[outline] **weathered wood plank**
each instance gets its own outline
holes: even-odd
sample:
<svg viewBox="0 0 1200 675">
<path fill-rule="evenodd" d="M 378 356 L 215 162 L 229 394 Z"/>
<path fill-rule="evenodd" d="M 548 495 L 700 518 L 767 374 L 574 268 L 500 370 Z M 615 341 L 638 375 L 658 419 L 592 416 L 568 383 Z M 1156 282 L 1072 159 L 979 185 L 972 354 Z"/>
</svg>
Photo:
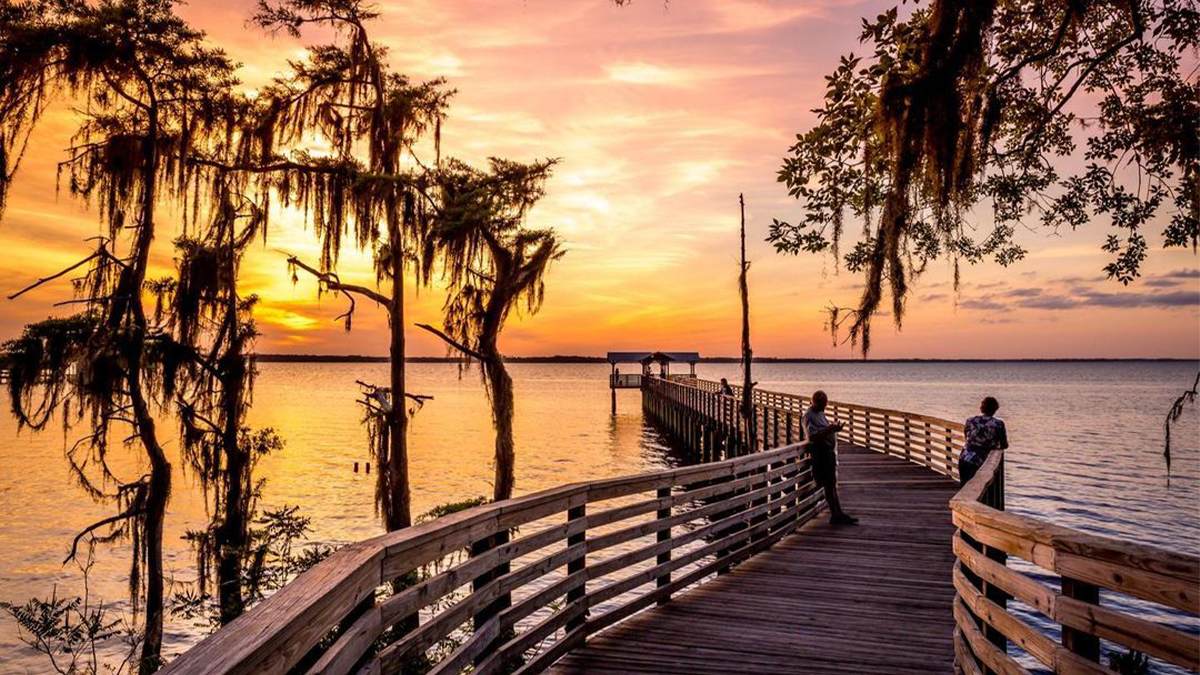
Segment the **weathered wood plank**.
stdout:
<svg viewBox="0 0 1200 675">
<path fill-rule="evenodd" d="M 562 658 L 553 668 L 554 672 L 706 673 L 771 672 L 864 673 L 951 672 L 954 658 L 952 600 L 953 553 L 948 545 L 954 530 L 947 504 L 957 484 L 904 461 L 844 444 L 841 449 L 842 496 L 847 509 L 864 517 L 859 527 L 838 528 L 814 520 L 722 575 L 678 594 L 665 606 L 655 607 L 654 589 L 612 613 L 595 617 L 588 627 L 604 630 Z M 591 601 L 600 602 L 649 582 L 656 572 L 652 569 L 591 593 Z M 711 573 L 723 561 L 710 561 L 693 572 L 685 571 L 671 583 L 692 583 Z M 800 512 L 811 514 L 821 498 L 820 491 L 802 485 Z M 621 563 L 652 557 L 655 547 L 640 548 Z M 741 530 L 742 542 L 758 534 Z M 729 548 L 729 542 L 717 541 L 713 548 Z M 686 552 L 671 561 L 688 560 Z"/>
</svg>

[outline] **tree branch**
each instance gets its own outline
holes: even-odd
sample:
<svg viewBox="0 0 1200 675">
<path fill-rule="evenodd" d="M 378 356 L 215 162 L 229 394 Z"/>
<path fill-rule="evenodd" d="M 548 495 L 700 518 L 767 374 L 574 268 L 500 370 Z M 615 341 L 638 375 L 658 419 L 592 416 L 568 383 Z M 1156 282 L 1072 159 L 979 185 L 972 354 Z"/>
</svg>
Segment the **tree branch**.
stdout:
<svg viewBox="0 0 1200 675">
<path fill-rule="evenodd" d="M 452 338 L 444 332 L 428 324 L 417 323 L 416 326 L 421 328 L 436 335 L 450 346 L 468 357 L 481 361 L 487 361 L 486 357 L 481 353 L 466 346 Z"/>
<path fill-rule="evenodd" d="M 64 559 L 63 564 L 65 564 L 76 558 L 78 544 L 83 537 L 96 530 L 107 525 L 144 514 L 146 512 L 144 508 L 133 507 L 119 514 L 98 521 L 88 526 L 80 532 L 74 537 L 69 555 Z"/>
<path fill-rule="evenodd" d="M 329 289 L 342 292 L 359 294 L 381 305 L 390 311 L 390 299 L 378 292 L 362 286 L 342 283 L 334 273 L 326 272 L 321 272 L 301 261 L 296 256 L 288 256 L 288 263 L 306 271 L 315 277 Z"/>
<path fill-rule="evenodd" d="M 56 273 L 38 280 L 15 293 L 6 297 L 11 301 L 34 289 L 48 282 L 61 277 L 82 266 L 101 255 L 99 250 L 72 265 Z"/>
</svg>

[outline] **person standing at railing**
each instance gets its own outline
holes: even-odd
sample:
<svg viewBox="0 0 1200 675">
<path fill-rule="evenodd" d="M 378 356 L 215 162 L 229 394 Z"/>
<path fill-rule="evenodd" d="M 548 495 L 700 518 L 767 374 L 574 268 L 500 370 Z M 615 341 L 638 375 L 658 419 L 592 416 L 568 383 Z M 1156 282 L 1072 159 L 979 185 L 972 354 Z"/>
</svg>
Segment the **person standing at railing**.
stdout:
<svg viewBox="0 0 1200 675">
<path fill-rule="evenodd" d="M 965 444 L 959 459 L 959 470 L 960 484 L 965 484 L 975 475 L 992 450 L 1004 450 L 1008 448 L 1007 432 L 1004 421 L 994 416 L 999 408 L 999 403 L 994 397 L 988 396 L 983 399 L 980 408 L 981 415 L 969 418 L 964 425 Z"/>
<path fill-rule="evenodd" d="M 720 394 L 726 396 L 732 397 L 734 393 L 731 386 L 726 378 L 720 378 Z"/>
<path fill-rule="evenodd" d="M 824 391 L 818 390 L 812 395 L 812 404 L 804 414 L 803 421 L 808 453 L 814 481 L 822 488 L 831 513 L 830 523 L 836 525 L 852 525 L 857 523 L 858 519 L 846 513 L 842 508 L 838 492 L 837 477 L 837 434 L 845 427 L 840 423 L 830 423 L 825 413 L 829 398 Z"/>
</svg>

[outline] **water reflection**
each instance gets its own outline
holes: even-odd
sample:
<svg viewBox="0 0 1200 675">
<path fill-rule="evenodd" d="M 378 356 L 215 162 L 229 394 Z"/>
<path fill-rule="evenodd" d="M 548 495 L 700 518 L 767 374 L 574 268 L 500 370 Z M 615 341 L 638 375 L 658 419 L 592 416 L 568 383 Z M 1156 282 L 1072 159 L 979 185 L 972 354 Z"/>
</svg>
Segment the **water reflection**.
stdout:
<svg viewBox="0 0 1200 675">
<path fill-rule="evenodd" d="M 960 419 L 972 414 L 982 393 L 997 395 L 1012 438 L 1008 479 L 1010 509 L 1054 518 L 1070 526 L 1200 553 L 1200 416 L 1190 409 L 1177 426 L 1172 483 L 1167 486 L 1158 435 L 1163 411 L 1196 374 L 1192 363 L 1033 364 L 864 364 L 763 365 L 755 370 L 763 388 L 801 394 L 821 386 L 834 398 Z M 297 505 L 309 519 L 311 543 L 340 544 L 380 533 L 374 502 L 374 476 L 352 470 L 370 459 L 354 380 L 377 381 L 386 374 L 386 364 L 266 364 L 262 365 L 247 425 L 277 429 L 287 446 L 262 458 L 255 477 L 265 480 L 259 504 L 264 511 Z M 616 416 L 611 413 L 606 364 L 566 365 L 512 364 L 516 390 L 517 494 L 565 483 L 671 467 L 686 462 L 642 416 L 638 391 L 619 391 Z M 19 600 L 59 584 L 60 592 L 72 592 L 78 575 L 60 564 L 72 534 L 109 511 L 85 498 L 72 482 L 62 452 L 68 436 L 19 433 L 9 416 L 0 416 L 0 599 Z M 491 494 L 493 438 L 486 399 L 473 371 L 460 378 L 452 365 L 410 364 L 412 389 L 436 396 L 413 418 L 410 439 L 414 513 L 422 513 L 444 502 Z M 183 535 L 210 523 L 202 492 L 191 475 L 178 475 L 167 521 L 166 562 L 169 575 L 182 582 L 195 580 L 194 556 Z M 95 594 L 111 601 L 120 600 L 128 580 L 127 558 L 101 548 L 93 574 Z M 41 662 L 19 651 L 11 622 L 0 623 L 0 656 L 6 669 L 38 671 Z M 178 653 L 202 634 L 192 623 L 177 620 L 167 626 L 167 653 Z M 737 365 L 701 365 L 700 376 L 738 378 Z M 138 459 L 114 448 L 113 465 L 131 473 L 139 470 Z M 181 466 L 177 445 L 169 446 L 174 465 Z"/>
</svg>

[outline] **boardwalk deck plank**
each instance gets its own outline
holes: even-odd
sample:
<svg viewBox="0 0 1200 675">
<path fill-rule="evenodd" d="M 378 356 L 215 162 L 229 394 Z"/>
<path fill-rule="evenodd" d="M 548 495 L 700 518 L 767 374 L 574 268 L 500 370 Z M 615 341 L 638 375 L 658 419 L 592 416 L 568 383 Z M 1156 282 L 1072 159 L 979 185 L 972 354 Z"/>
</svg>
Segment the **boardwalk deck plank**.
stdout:
<svg viewBox="0 0 1200 675">
<path fill-rule="evenodd" d="M 904 460 L 843 444 L 840 463 L 841 491 L 846 508 L 862 519 L 858 527 L 831 527 L 822 516 L 729 573 L 681 594 L 664 606 L 646 610 L 598 635 L 560 660 L 551 671 L 562 675 L 577 673 L 856 673 L 953 672 L 952 553 L 947 545 L 954 531 L 947 504 L 958 485 Z"/>
</svg>

